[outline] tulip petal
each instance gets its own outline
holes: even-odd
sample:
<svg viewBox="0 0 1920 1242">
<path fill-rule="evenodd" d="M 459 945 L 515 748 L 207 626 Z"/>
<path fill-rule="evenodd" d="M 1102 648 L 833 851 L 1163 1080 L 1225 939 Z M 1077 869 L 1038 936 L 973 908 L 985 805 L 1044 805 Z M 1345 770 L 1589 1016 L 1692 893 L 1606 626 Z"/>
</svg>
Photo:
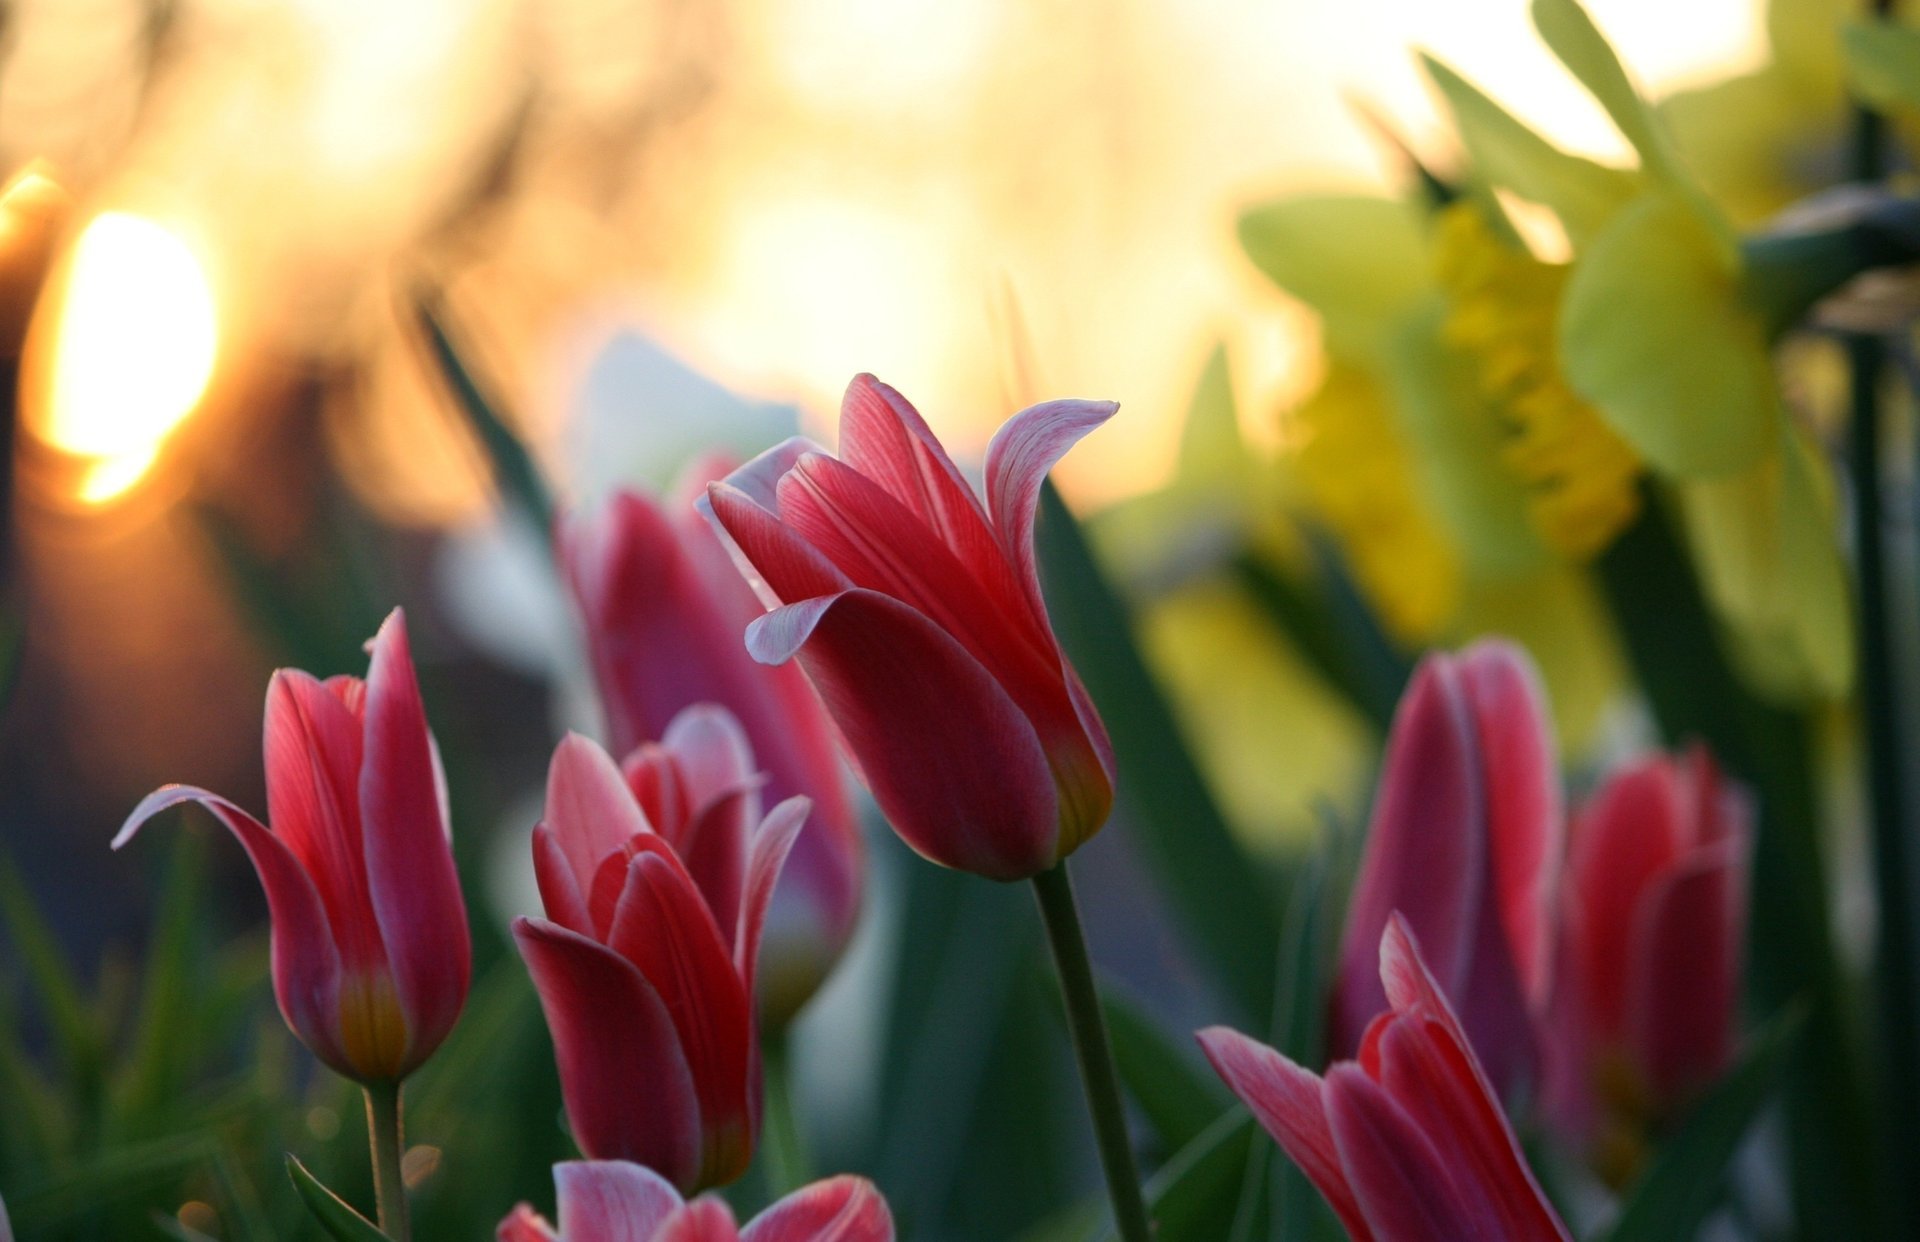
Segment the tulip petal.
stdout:
<svg viewBox="0 0 1920 1242">
<path fill-rule="evenodd" d="M 588 896 L 556 836 L 546 824 L 542 823 L 534 828 L 532 849 L 535 879 L 547 918 L 572 931 L 594 939 L 602 930 L 595 927 L 590 914 Z"/>
<path fill-rule="evenodd" d="M 690 1069 L 676 1029 L 657 992 L 634 965 L 604 946 L 547 921 L 519 918 L 512 931 L 535 982 L 552 1036 L 565 1100 L 576 1143 L 591 1158 L 632 1160 L 654 1169 L 681 1188 L 693 1185 L 701 1170 L 701 1114 Z"/>
<path fill-rule="evenodd" d="M 1656 1099 L 1677 1102 L 1709 1083 L 1727 1068 L 1733 1051 L 1745 916 L 1746 869 L 1741 842 L 1726 839 L 1696 851 L 1650 884 L 1631 922 L 1624 1036 Z"/>
<path fill-rule="evenodd" d="M 327 1064 L 346 1073 L 346 1060 L 339 1047 L 339 1023 L 335 999 L 342 967 L 319 893 L 293 852 L 254 817 L 218 794 L 196 787 L 170 784 L 152 792 L 138 804 L 114 838 L 111 847 L 119 850 L 153 816 L 182 803 L 195 802 L 210 812 L 241 842 L 258 874 L 268 902 L 271 931 L 272 972 L 278 1005 L 290 1028 Z"/>
<path fill-rule="evenodd" d="M 894 1242 L 894 1226 L 887 1204 L 873 1184 L 864 1178 L 842 1175 L 808 1185 L 782 1198 L 753 1219 L 741 1233 L 741 1242 Z"/>
<path fill-rule="evenodd" d="M 551 1225 L 538 1215 L 529 1203 L 522 1202 L 497 1226 L 495 1242 L 560 1242 L 560 1238 Z M 4 1233 L 0 1233 L 0 1242 L 7 1242 Z"/>
<path fill-rule="evenodd" d="M 730 1208 L 722 1199 L 703 1197 L 678 1210 L 652 1237 L 652 1242 L 739 1242 L 738 1228 Z"/>
<path fill-rule="evenodd" d="M 639 849 L 627 864 L 624 889 L 613 917 L 608 947 L 638 969 L 659 996 L 673 1023 L 689 1068 L 701 1111 L 702 1162 L 699 1186 L 729 1183 L 745 1170 L 757 1132 L 760 1101 L 756 1081 L 757 1063 L 750 1001 L 743 981 L 733 968 L 729 939 L 724 939 L 692 877 L 659 837 L 640 836 L 630 843 Z"/>
<path fill-rule="evenodd" d="M 802 459 L 780 484 L 781 518 L 859 587 L 875 590 L 912 606 L 962 643 L 1037 721 L 1065 714 L 1075 730 L 1079 727 L 1063 694 L 1057 645 L 1027 610 L 1019 588 L 1003 561 L 994 562 L 987 577 L 978 576 L 932 529 L 875 483 L 833 458 L 815 454 Z"/>
<path fill-rule="evenodd" d="M 697 702 L 678 711 L 661 736 L 661 745 L 675 757 L 686 783 L 688 805 L 695 810 L 754 785 L 757 770 L 755 752 L 739 720 L 726 708 L 710 702 Z"/>
<path fill-rule="evenodd" d="M 360 812 L 369 892 L 408 1028 L 410 1069 L 440 1044 L 457 1019 L 466 998 L 471 967 L 470 940 L 425 713 L 412 664 L 403 614 L 396 608 L 376 633 L 365 691 L 363 764 L 360 771 Z"/>
<path fill-rule="evenodd" d="M 989 512 L 1006 558 L 1018 574 L 1034 618 L 1044 626 L 1046 612 L 1033 542 L 1041 488 L 1050 469 L 1077 441 L 1112 417 L 1118 411 L 1118 403 L 1077 400 L 1058 400 L 1036 405 L 1016 414 L 998 430 L 990 442 L 986 460 L 986 490 Z"/>
<path fill-rule="evenodd" d="M 1364 1241 L 1372 1235 L 1348 1184 L 1327 1121 L 1321 1079 L 1270 1048 L 1225 1027 L 1211 1027 L 1198 1033 L 1197 1040 L 1218 1074 L 1287 1153 L 1333 1209 L 1353 1239 Z"/>
<path fill-rule="evenodd" d="M 811 804 L 805 797 L 796 797 L 784 801 L 773 809 L 754 833 L 747 862 L 744 895 L 739 907 L 737 928 L 734 937 L 734 966 L 751 994 L 755 980 L 759 946 L 768 910 L 784 865 L 810 814 Z"/>
<path fill-rule="evenodd" d="M 1543 1001 L 1550 978 L 1554 888 L 1562 867 L 1564 819 L 1554 739 L 1538 672 L 1523 649 L 1507 642 L 1489 641 L 1476 644 L 1461 656 L 1460 668 L 1482 747 L 1493 882 L 1506 942 L 1527 997 L 1536 1005 Z"/>
<path fill-rule="evenodd" d="M 1428 1242 L 1470 1242 L 1495 1238 L 1520 1242 L 1498 1231 L 1499 1221 L 1462 1194 L 1439 1149 L 1387 1092 L 1356 1066 L 1338 1063 L 1328 1073 L 1325 1090 L 1328 1124 L 1355 1197 L 1373 1235 L 1383 1239 Z"/>
<path fill-rule="evenodd" d="M 652 831 L 617 765 L 595 741 L 570 732 L 555 749 L 549 768 L 544 818 L 570 865 L 581 891 L 589 893 L 600 862 L 638 834 Z"/>
<path fill-rule="evenodd" d="M 1473 1202 L 1472 1215 L 1496 1217 L 1502 1224 L 1491 1236 L 1510 1238 L 1554 1236 L 1551 1215 L 1513 1134 L 1474 1061 L 1473 1052 L 1456 1038 L 1444 1021 L 1416 1010 L 1392 1019 L 1379 1040 L 1379 1082 L 1427 1135 L 1448 1137 L 1447 1157 L 1463 1196 Z"/>
<path fill-rule="evenodd" d="M 650 1242 L 667 1219 L 682 1206 L 683 1200 L 671 1183 L 649 1168 L 624 1160 L 562 1162 L 553 1166 L 558 1195 L 558 1213 L 562 1242 Z"/>
<path fill-rule="evenodd" d="M 1422 661 L 1398 707 L 1387 744 L 1380 784 L 1347 922 L 1329 1033 L 1336 1055 L 1350 1054 L 1369 1021 L 1389 1005 L 1379 970 L 1381 938 L 1396 910 L 1417 933 L 1435 973 L 1456 996 L 1464 995 L 1479 926 L 1486 874 L 1481 765 L 1474 729 L 1456 665 L 1444 655 Z"/>
<path fill-rule="evenodd" d="M 778 482 L 739 482 L 756 464 L 751 464 L 708 489 L 707 510 L 717 530 L 729 544 L 737 564 L 768 608 L 835 593 L 851 586 L 847 576 L 783 522 L 776 512 L 778 500 L 772 489 Z M 767 491 L 764 504 L 756 495 L 763 485 Z"/>
<path fill-rule="evenodd" d="M 839 429 L 839 456 L 852 470 L 873 481 L 925 524 L 984 583 L 1006 577 L 1007 565 L 984 511 L 972 489 L 915 408 L 896 390 L 864 372 L 852 381 L 843 399 Z"/>
<path fill-rule="evenodd" d="M 862 774 L 886 817 L 909 845 L 933 861 L 997 879 L 1024 879 L 1056 861 L 1060 811 L 1051 769 L 1033 725 L 995 679 L 951 636 L 909 606 L 878 593 L 856 589 L 782 608 L 755 622 L 748 632 L 749 650 L 762 662 L 779 663 L 797 653 L 853 752 L 863 756 Z"/>
<path fill-rule="evenodd" d="M 268 810 L 275 837 L 294 854 L 325 905 L 328 925 L 346 971 L 372 976 L 388 973 L 387 957 L 370 896 L 360 815 L 358 782 L 363 753 L 362 729 L 352 706 L 340 692 L 299 669 L 280 669 L 271 678 L 266 701 L 264 746 Z"/>
<path fill-rule="evenodd" d="M 1604 1044 L 1622 1039 L 1626 1022 L 1625 1001 L 1633 954 L 1630 944 L 1637 908 L 1652 879 L 1675 862 L 1687 842 L 1686 805 L 1691 795 L 1670 758 L 1655 756 L 1616 772 L 1602 785 L 1585 808 L 1577 826 L 1568 869 L 1567 934 L 1576 953 L 1584 1013 L 1593 1034 Z"/>
</svg>

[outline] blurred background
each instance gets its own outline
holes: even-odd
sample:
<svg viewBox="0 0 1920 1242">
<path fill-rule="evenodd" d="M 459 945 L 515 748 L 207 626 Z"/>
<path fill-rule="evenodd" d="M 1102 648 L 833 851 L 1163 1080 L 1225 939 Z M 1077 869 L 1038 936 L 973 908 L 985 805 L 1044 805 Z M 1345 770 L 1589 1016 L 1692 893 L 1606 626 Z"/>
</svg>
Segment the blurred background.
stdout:
<svg viewBox="0 0 1920 1242">
<path fill-rule="evenodd" d="M 1433 50 L 1571 149 L 1612 158 L 1621 144 L 1600 113 L 1536 43 L 1521 0 L 965 0 L 12 0 L 0 34 L 0 306 L 18 349 L 18 424 L 11 449 L 10 690 L 0 722 L 0 844 L 81 977 L 145 941 L 162 835 L 117 858 L 105 844 L 139 795 L 165 780 L 193 781 L 261 808 L 260 701 L 272 666 L 359 672 L 359 644 L 396 602 L 413 620 L 430 713 L 450 762 L 474 922 L 497 929 L 528 903 L 519 867 L 547 756 L 562 727 L 597 728 L 571 624 L 534 531 L 494 497 L 485 454 L 432 367 L 411 307 L 419 289 L 442 291 L 449 323 L 567 505 L 591 502 L 616 483 L 662 484 L 691 452 L 716 441 L 748 453 L 798 428 L 829 440 L 840 391 L 868 369 L 907 393 L 964 461 L 1019 404 L 1055 394 L 1118 399 L 1122 416 L 1069 457 L 1058 480 L 1142 610 L 1148 648 L 1238 832 L 1275 856 L 1331 813 L 1357 815 L 1377 735 L 1282 646 L 1224 671 L 1208 655 L 1231 616 L 1168 576 L 1128 513 L 1169 488 L 1192 395 L 1217 345 L 1232 355 L 1226 395 L 1246 444 L 1278 461 L 1299 448 L 1288 415 L 1321 381 L 1316 319 L 1261 278 L 1235 245 L 1234 220 L 1248 204 L 1290 190 L 1397 189 L 1407 174 L 1383 127 L 1441 165 L 1454 156 L 1409 49 Z M 1749 0 L 1591 0 L 1593 15 L 1656 97 L 1755 68 L 1767 54 L 1761 15 Z M 257 928 L 261 906 L 238 852 L 220 843 L 204 911 L 216 928 Z M 1095 913 L 1094 938 L 1150 984 L 1182 973 L 1158 939 Z M 1573 678 L 1604 687 L 1609 656 L 1598 639 Z M 1124 847 L 1105 838 L 1091 866 L 1125 877 Z M 1563 728 L 1605 731 L 1601 708 Z M 37 301 L 25 272 L 52 263 Z"/>
</svg>

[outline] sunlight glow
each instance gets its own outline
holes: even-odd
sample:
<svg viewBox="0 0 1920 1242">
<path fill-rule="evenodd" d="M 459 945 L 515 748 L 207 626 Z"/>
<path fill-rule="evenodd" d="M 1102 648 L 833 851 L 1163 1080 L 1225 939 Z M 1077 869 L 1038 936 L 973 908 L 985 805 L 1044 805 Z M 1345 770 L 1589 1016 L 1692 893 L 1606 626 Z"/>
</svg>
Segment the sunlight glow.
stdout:
<svg viewBox="0 0 1920 1242">
<path fill-rule="evenodd" d="M 217 337 L 213 296 L 201 265 L 179 236 L 151 220 L 111 211 L 95 218 L 79 236 L 51 308 L 53 335 L 33 352 L 51 357 L 28 365 L 47 370 L 30 388 L 40 397 L 28 407 L 29 426 L 48 444 L 67 453 L 94 460 L 78 489 L 81 501 L 103 504 L 134 486 L 153 463 L 164 440 L 197 405 L 212 374 Z"/>
</svg>

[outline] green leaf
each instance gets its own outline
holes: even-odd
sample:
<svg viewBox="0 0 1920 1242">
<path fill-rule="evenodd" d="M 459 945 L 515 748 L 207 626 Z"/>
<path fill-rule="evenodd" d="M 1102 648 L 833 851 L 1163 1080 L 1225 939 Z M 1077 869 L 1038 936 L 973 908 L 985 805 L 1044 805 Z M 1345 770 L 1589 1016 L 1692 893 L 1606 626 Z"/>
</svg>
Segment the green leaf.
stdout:
<svg viewBox="0 0 1920 1242">
<path fill-rule="evenodd" d="M 1349 357 L 1372 352 L 1394 319 L 1431 286 L 1422 211 L 1409 203 L 1387 198 L 1352 195 L 1291 197 L 1254 207 L 1241 216 L 1237 231 L 1246 256 L 1275 284 L 1319 313 L 1328 352 Z"/>
<path fill-rule="evenodd" d="M 200 881 L 202 843 L 196 834 L 177 835 L 144 971 L 142 997 L 134 1026 L 134 1044 L 122 1061 L 127 1068 L 117 1086 L 117 1110 L 124 1115 L 137 1115 L 165 1104 L 181 1087 L 192 1056 L 198 1045 L 204 1017 L 194 982 L 199 958 L 200 930 L 204 922 L 204 898 Z"/>
<path fill-rule="evenodd" d="M 1255 1143 L 1265 1139 L 1245 1108 L 1235 1104 L 1156 1172 L 1145 1185 L 1156 1242 L 1216 1242 L 1230 1231 L 1239 1203 L 1239 1192 L 1249 1165 L 1249 1155 Z"/>
<path fill-rule="evenodd" d="M 541 533 L 552 530 L 555 512 L 551 493 L 520 437 L 502 413 L 503 408 L 489 385 L 464 358 L 445 327 L 445 310 L 436 291 L 422 288 L 415 297 L 415 315 L 426 336 L 432 358 L 440 374 L 485 449 L 492 466 L 495 482 L 502 492 L 514 497 Z"/>
<path fill-rule="evenodd" d="M 1533 0 L 1532 19 L 1545 43 L 1602 107 L 1641 158 L 1644 167 L 1650 174 L 1678 183 L 1684 180 L 1670 143 L 1656 115 L 1641 96 L 1615 52 L 1577 0 Z"/>
<path fill-rule="evenodd" d="M 385 1236 L 377 1227 L 321 1183 L 290 1152 L 286 1157 L 287 1171 L 300 1196 L 315 1220 L 334 1242 L 386 1242 Z"/>
<path fill-rule="evenodd" d="M 1847 24 L 1842 33 L 1850 88 L 1868 103 L 1878 108 L 1908 111 L 1920 110 L 1920 31 L 1883 21 Z"/>
<path fill-rule="evenodd" d="M 1673 478 L 1727 475 L 1752 465 L 1774 448 L 1783 416 L 1764 321 L 1743 303 L 1738 260 L 1728 261 L 1711 229 L 1681 196 L 1650 193 L 1622 212 L 1579 256 L 1564 296 L 1558 337 L 1565 378 L 1654 469 Z"/>
<path fill-rule="evenodd" d="M 1775 1018 L 1754 1040 L 1744 1059 L 1692 1109 L 1681 1129 L 1662 1143 L 1653 1163 L 1628 1194 L 1621 1216 L 1609 1236 L 1611 1242 L 1688 1242 L 1720 1202 L 1726 1168 L 1761 1109 L 1772 1096 L 1803 1026 L 1803 1015 L 1797 1007 Z M 1802 1205 L 1802 1209 L 1819 1217 L 1819 1205 Z"/>
<path fill-rule="evenodd" d="M 1119 770 L 1118 794 L 1128 823 L 1186 936 L 1246 1020 L 1261 1021 L 1271 1012 L 1278 904 L 1260 865 L 1233 835 L 1185 743 L 1168 702 L 1148 668 L 1135 641 L 1131 613 L 1093 557 L 1081 527 L 1050 484 L 1043 490 L 1038 549 L 1049 609 L 1056 631 L 1109 728 Z"/>
<path fill-rule="evenodd" d="M 1226 345 L 1218 341 L 1209 353 L 1199 381 L 1190 400 L 1180 442 L 1176 471 L 1177 481 L 1215 489 L 1230 489 L 1246 483 L 1252 464 L 1246 445 L 1241 435 Z"/>
<path fill-rule="evenodd" d="M 1560 150 L 1443 62 L 1429 55 L 1422 55 L 1423 64 L 1448 107 L 1461 138 L 1481 178 L 1553 210 L 1576 245 L 1595 234 L 1638 190 L 1638 177 Z"/>
<path fill-rule="evenodd" d="M 105 1036 L 92 1013 L 81 986 L 13 863 L 0 857 L 0 915 L 51 1024 L 61 1062 L 70 1079 L 69 1087 L 83 1102 L 95 1097 L 104 1060 Z"/>
<path fill-rule="evenodd" d="M 1117 986 L 1102 988 L 1102 1003 L 1118 1071 L 1126 1090 L 1167 1150 L 1177 1150 L 1192 1142 L 1233 1104 L 1233 1097 L 1188 1041 L 1177 1043 Z"/>
</svg>

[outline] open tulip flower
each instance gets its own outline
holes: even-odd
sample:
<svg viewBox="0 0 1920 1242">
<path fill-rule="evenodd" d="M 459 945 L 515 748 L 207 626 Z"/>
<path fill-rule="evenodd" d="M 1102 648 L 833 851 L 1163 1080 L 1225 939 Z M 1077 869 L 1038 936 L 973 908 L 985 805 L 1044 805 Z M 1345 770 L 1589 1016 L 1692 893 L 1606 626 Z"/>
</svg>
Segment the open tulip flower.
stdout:
<svg viewBox="0 0 1920 1242">
<path fill-rule="evenodd" d="M 224 797 L 194 786 L 170 785 L 153 792 L 136 807 L 112 843 L 120 848 L 155 814 L 184 802 L 200 803 L 238 838 L 259 873 L 271 915 L 273 976 L 279 1007 L 290 1028 L 322 1061 L 345 1076 L 370 1084 L 396 1082 L 420 1066 L 444 1040 L 464 1005 L 470 977 L 470 937 L 451 852 L 445 790 L 414 673 L 403 616 L 396 608 L 371 642 L 369 676 L 319 679 L 299 670 L 279 669 L 269 683 L 265 716 L 266 825 Z"/>
<path fill-rule="evenodd" d="M 1486 640 L 1459 654 L 1432 654 L 1419 665 L 1396 713 L 1344 938 L 1333 1004 L 1331 1039 L 1337 1053 L 1352 1054 L 1388 998 L 1380 983 L 1375 946 L 1396 910 L 1419 937 L 1432 969 L 1459 1014 L 1494 1082 L 1507 1091 L 1536 1064 L 1531 1016 L 1545 999 L 1551 963 L 1551 903 L 1562 852 L 1562 813 L 1554 746 L 1537 677 L 1524 650 L 1505 642 Z"/>
<path fill-rule="evenodd" d="M 1200 1044 L 1221 1076 L 1325 1198 L 1357 1242 L 1469 1242 L 1498 1238 L 1505 1242 L 1571 1242 L 1529 1167 L 1471 1042 L 1420 951 L 1406 921 L 1394 915 L 1379 942 L 1379 973 L 1391 1008 L 1370 1023 L 1356 1060 L 1335 1063 L 1323 1079 L 1252 1039 L 1220 1026 L 1199 1032 Z"/>
<path fill-rule="evenodd" d="M 864 374 L 853 381 L 842 406 L 838 457 L 803 439 L 788 440 L 708 488 L 711 517 L 731 540 L 772 611 L 747 628 L 747 649 L 760 661 L 777 665 L 797 656 L 818 690 L 878 804 L 902 839 L 932 861 L 999 880 L 1025 879 L 1050 868 L 1098 831 L 1112 808 L 1114 765 L 1105 729 L 1054 637 L 1042 597 L 1033 541 L 1037 505 L 1046 473 L 1071 445 L 1114 413 L 1112 403 L 1054 401 L 1020 412 L 999 430 L 988 449 L 984 506 L 914 408 L 893 389 Z"/>
<path fill-rule="evenodd" d="M 1589 1148 L 1600 1171 L 1618 1183 L 1631 1175 L 1650 1132 L 1726 1070 L 1733 1052 L 1743 957 L 1752 808 L 1745 792 L 1725 781 L 1703 747 L 1679 756 L 1657 755 L 1612 775 L 1575 820 L 1561 902 L 1564 922 L 1551 1016 L 1546 1031 L 1549 1070 L 1544 1103 L 1556 1129 Z"/>
<path fill-rule="evenodd" d="M 828 720 L 799 667 L 770 668 L 754 662 L 740 641 L 740 632 L 763 611 L 714 531 L 693 508 L 695 492 L 734 464 L 710 456 L 694 463 L 666 507 L 633 490 L 616 493 L 599 512 L 566 521 L 559 530 L 557 548 L 584 630 L 614 753 L 621 756 L 664 732 L 678 713 L 697 702 L 720 703 L 739 721 L 766 776 L 765 797 L 770 804 L 803 794 L 813 805 L 775 893 L 762 946 L 757 988 L 764 1021 L 783 1025 L 825 979 L 852 934 L 860 902 L 862 843 Z"/>
<path fill-rule="evenodd" d="M 761 1109 L 761 1065 L 751 1000 L 758 942 L 779 871 L 809 811 L 805 797 L 789 798 L 761 820 L 752 755 L 737 721 L 717 706 L 695 705 L 676 718 L 659 744 L 636 751 L 625 775 L 596 743 L 572 734 L 558 748 L 551 762 L 544 820 L 534 831 L 534 864 L 547 918 L 517 918 L 512 929 L 538 989 L 553 1037 L 567 1110 L 577 1145 L 594 1159 L 636 1160 L 658 1171 L 687 1194 L 732 1181 L 746 1170 L 756 1141 Z"/>
<path fill-rule="evenodd" d="M 726 1202 L 708 1196 L 687 1203 L 673 1185 L 648 1168 L 625 1161 L 586 1161 L 557 1164 L 554 1171 L 559 1203 L 557 1229 L 523 1203 L 499 1225 L 496 1242 L 893 1242 L 894 1228 L 886 1202 L 873 1185 L 861 1177 L 842 1176 L 814 1183 L 782 1198 L 740 1229 Z"/>
</svg>

